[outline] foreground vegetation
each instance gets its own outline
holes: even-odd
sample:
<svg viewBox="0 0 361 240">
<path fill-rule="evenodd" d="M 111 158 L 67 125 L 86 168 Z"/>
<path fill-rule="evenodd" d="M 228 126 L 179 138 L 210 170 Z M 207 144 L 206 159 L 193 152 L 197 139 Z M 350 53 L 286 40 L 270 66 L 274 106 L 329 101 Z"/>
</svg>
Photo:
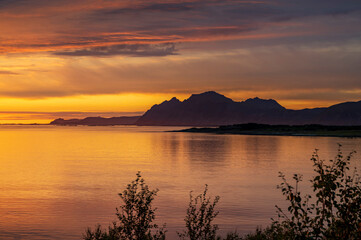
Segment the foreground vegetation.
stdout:
<svg viewBox="0 0 361 240">
<path fill-rule="evenodd" d="M 176 132 L 186 132 L 205 133 L 228 134 L 253 135 L 261 135 L 302 136 L 317 136 L 340 137 L 361 137 L 361 126 L 329 126 L 313 124 L 307 125 L 273 125 L 263 124 L 249 123 L 247 124 L 228 125 L 212 128 L 193 128 L 181 130 Z"/>
<path fill-rule="evenodd" d="M 310 181 L 314 195 L 303 195 L 299 190 L 299 185 L 302 180 L 302 175 L 293 174 L 294 185 L 290 184 L 283 173 L 280 173 L 281 183 L 278 187 L 290 205 L 285 211 L 276 205 L 278 219 L 272 219 L 271 225 L 265 229 L 258 229 L 252 234 L 241 236 L 236 232 L 229 233 L 224 239 L 217 235 L 218 226 L 212 222 L 217 216 L 216 206 L 220 199 L 217 195 L 214 199 L 207 196 L 207 184 L 203 193 L 195 197 L 190 193 L 190 200 L 185 219 L 185 231 L 178 233 L 179 239 L 202 240 L 259 240 L 263 239 L 270 240 L 282 240 L 286 239 L 295 240 L 347 239 L 352 240 L 361 239 L 361 181 L 356 169 L 350 170 L 350 162 L 354 151 L 343 157 L 340 145 L 336 157 L 328 161 L 321 160 L 316 149 L 311 159 L 316 174 Z M 158 190 L 150 190 L 138 172 L 136 179 L 127 186 L 126 190 L 119 194 L 122 202 L 116 213 L 118 220 L 106 229 L 98 225 L 94 230 L 88 229 L 83 235 L 83 240 L 116 240 L 120 239 L 131 240 L 166 240 L 165 224 L 161 227 L 154 223 L 156 209 L 152 204 Z"/>
</svg>

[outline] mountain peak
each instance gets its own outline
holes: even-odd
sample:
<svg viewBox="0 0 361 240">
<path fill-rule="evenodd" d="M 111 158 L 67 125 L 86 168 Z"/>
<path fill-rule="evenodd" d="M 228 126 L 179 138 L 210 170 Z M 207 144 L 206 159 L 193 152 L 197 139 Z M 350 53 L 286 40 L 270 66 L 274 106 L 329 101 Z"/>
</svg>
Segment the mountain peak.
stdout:
<svg viewBox="0 0 361 240">
<path fill-rule="evenodd" d="M 197 94 L 193 94 L 184 102 L 193 103 L 228 103 L 233 102 L 233 100 L 222 95 L 214 91 L 208 91 L 203 93 Z"/>
<path fill-rule="evenodd" d="M 159 104 L 156 104 L 151 107 L 151 109 L 161 108 L 164 109 L 171 109 L 177 106 L 182 102 L 175 97 L 173 97 L 173 98 L 169 100 L 165 100 L 165 101 Z"/>
<path fill-rule="evenodd" d="M 276 100 L 272 99 L 263 99 L 256 97 L 254 98 L 250 98 L 245 101 L 244 102 L 244 103 L 252 105 L 257 106 L 264 108 L 281 109 L 285 109 L 284 107 L 279 104 Z"/>
<path fill-rule="evenodd" d="M 176 97 L 173 97 L 172 99 L 167 102 L 178 102 L 176 103 L 180 102 Z"/>
<path fill-rule="evenodd" d="M 272 101 L 276 101 L 272 99 L 262 99 L 258 97 L 254 97 L 256 98 L 250 98 L 245 101 L 246 102 L 261 102 Z"/>
</svg>

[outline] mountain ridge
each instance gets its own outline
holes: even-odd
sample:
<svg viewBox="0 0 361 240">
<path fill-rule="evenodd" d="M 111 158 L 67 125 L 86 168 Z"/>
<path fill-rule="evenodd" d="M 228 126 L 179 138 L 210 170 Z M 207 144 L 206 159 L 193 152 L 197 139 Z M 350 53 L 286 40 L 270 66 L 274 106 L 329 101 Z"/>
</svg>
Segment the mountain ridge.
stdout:
<svg viewBox="0 0 361 240">
<path fill-rule="evenodd" d="M 155 105 L 150 109 L 137 121 L 136 125 L 179 126 L 212 126 L 229 125 L 247 123 L 272 124 L 301 125 L 308 124 L 335 125 L 361 125 L 361 101 L 357 102 L 346 102 L 333 105 L 329 107 L 295 110 L 285 108 L 273 99 L 250 98 L 244 101 L 237 102 L 218 93 L 213 91 L 210 91 L 198 94 L 193 94 L 187 99 L 183 101 L 173 98 L 169 101 L 165 101 L 158 105 Z"/>
<path fill-rule="evenodd" d="M 50 123 L 54 125 L 128 125 L 151 126 L 217 126 L 249 123 L 268 124 L 302 125 L 309 124 L 334 125 L 361 125 L 361 101 L 355 102 L 344 102 L 327 107 L 296 110 L 288 109 L 279 104 L 275 99 L 262 99 L 257 97 L 238 102 L 214 91 L 209 91 L 197 94 L 192 94 L 189 98 L 182 101 L 174 97 L 159 104 L 155 104 L 141 116 L 127 117 L 99 118 L 71 119 L 72 120 L 56 119 Z"/>
</svg>

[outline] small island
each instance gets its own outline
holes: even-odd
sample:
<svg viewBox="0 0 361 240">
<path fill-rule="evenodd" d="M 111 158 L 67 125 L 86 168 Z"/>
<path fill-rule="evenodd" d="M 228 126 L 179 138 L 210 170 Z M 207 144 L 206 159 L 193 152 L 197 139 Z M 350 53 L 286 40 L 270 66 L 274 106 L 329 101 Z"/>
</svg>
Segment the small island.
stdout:
<svg viewBox="0 0 361 240">
<path fill-rule="evenodd" d="M 122 116 L 120 117 L 113 117 L 109 118 L 99 117 L 89 117 L 82 119 L 72 119 L 66 120 L 62 118 L 60 118 L 56 119 L 51 122 L 50 121 L 50 125 L 71 126 L 85 125 L 86 126 L 105 126 L 126 125 L 135 125 L 136 121 L 141 117 L 139 116 Z"/>
<path fill-rule="evenodd" d="M 336 137 L 361 137 L 361 126 L 330 126 L 314 124 L 304 125 L 273 125 L 263 124 L 249 123 L 247 124 L 243 124 L 229 125 L 216 127 L 196 128 L 192 128 L 174 131 L 172 132 L 180 132 L 203 133 L 226 134 L 255 135 L 263 135 L 286 136 L 313 136 Z"/>
</svg>

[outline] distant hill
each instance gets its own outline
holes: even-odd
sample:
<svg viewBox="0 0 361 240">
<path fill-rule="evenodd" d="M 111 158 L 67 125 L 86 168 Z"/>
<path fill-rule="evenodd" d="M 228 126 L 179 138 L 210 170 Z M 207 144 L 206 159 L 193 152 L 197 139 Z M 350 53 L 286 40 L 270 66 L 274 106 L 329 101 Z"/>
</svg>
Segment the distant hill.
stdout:
<svg viewBox="0 0 361 240">
<path fill-rule="evenodd" d="M 89 117 L 82 119 L 75 119 L 65 120 L 61 118 L 55 120 L 50 123 L 50 124 L 55 125 L 79 125 L 98 126 L 119 125 L 135 125 L 140 116 L 134 116 L 130 117 L 113 117 L 109 118 L 97 117 Z"/>
<path fill-rule="evenodd" d="M 192 128 L 173 131 L 176 132 L 183 132 L 202 133 L 225 134 L 253 135 L 260 135 L 283 136 L 316 136 L 339 137 L 361 137 L 361 125 L 355 126 L 340 126 L 318 125 L 314 124 L 308 125 L 271 125 L 263 124 L 249 123 L 247 124 L 243 124 L 229 125 L 217 127 L 209 128 L 211 127 L 201 128 Z"/>
<path fill-rule="evenodd" d="M 101 117 L 90 117 L 83 119 L 72 119 L 68 120 L 60 119 L 56 119 L 50 123 L 54 125 L 125 125 L 168 126 L 215 126 L 241 124 L 250 123 L 278 125 L 299 125 L 314 124 L 340 126 L 350 126 L 361 125 L 361 101 L 357 102 L 347 102 L 338 104 L 325 108 L 320 108 L 297 110 L 286 109 L 273 99 L 268 99 L 252 98 L 245 101 L 237 102 L 220 94 L 213 91 L 195 94 L 182 102 L 175 97 L 170 100 L 153 106 L 143 116 L 103 118 Z"/>
<path fill-rule="evenodd" d="M 199 94 L 194 94 L 189 98 L 181 102 L 177 98 L 173 98 L 169 101 L 165 101 L 159 105 L 155 105 L 142 116 L 135 124 L 140 125 L 175 126 L 212 126 L 229 125 L 247 123 L 272 124 L 301 125 L 308 124 L 337 125 L 361 125 L 361 102 L 347 102 L 339 104 L 326 108 L 320 108 L 297 110 L 286 109 L 273 99 L 264 100 L 266 99 L 254 98 L 240 102 L 236 102 L 216 92 L 211 91 Z"/>
</svg>

